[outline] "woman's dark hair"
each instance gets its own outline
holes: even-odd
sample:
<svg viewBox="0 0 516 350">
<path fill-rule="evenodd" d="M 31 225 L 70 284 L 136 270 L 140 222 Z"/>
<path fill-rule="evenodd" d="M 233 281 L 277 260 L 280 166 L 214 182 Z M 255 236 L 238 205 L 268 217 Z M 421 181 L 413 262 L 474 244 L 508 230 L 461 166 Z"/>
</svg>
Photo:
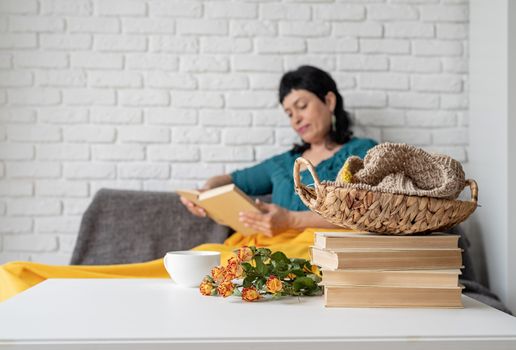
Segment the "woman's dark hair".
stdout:
<svg viewBox="0 0 516 350">
<path fill-rule="evenodd" d="M 331 76 L 326 72 L 318 68 L 312 66 L 304 65 L 292 71 L 285 73 L 280 81 L 279 92 L 279 100 L 282 104 L 284 99 L 292 90 L 306 90 L 314 94 L 324 103 L 326 94 L 331 91 L 336 95 L 336 103 L 334 113 L 336 119 L 335 130 L 331 130 L 329 135 L 331 140 L 338 144 L 343 144 L 350 140 L 352 133 L 350 129 L 351 123 L 349 113 L 344 110 L 344 104 L 343 99 L 338 90 L 335 82 Z M 292 150 L 295 153 L 301 153 L 310 148 L 310 144 L 303 141 L 301 145 L 295 144 Z"/>
</svg>

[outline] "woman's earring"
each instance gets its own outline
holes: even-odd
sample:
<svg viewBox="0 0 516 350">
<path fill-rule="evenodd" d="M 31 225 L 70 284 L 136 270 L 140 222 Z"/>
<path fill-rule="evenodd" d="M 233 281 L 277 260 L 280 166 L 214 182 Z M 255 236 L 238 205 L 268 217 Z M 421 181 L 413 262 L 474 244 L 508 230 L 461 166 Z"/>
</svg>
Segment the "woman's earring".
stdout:
<svg viewBox="0 0 516 350">
<path fill-rule="evenodd" d="M 335 132 L 336 130 L 336 124 L 337 120 L 335 115 L 333 113 L 331 118 L 332 126 L 332 131 Z"/>
</svg>

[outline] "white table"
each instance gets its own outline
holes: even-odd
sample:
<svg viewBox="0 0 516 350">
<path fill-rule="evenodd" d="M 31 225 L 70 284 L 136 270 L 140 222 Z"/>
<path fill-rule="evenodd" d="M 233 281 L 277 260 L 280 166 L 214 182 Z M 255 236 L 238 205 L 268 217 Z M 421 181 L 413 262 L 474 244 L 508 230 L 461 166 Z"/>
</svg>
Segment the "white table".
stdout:
<svg viewBox="0 0 516 350">
<path fill-rule="evenodd" d="M 362 309 L 324 308 L 322 297 L 289 298 L 284 300 L 247 303 L 235 298 L 202 297 L 197 290 L 178 287 L 169 280 L 153 279 L 54 279 L 48 280 L 21 294 L 0 304 L 0 348 L 27 349 L 211 349 L 293 349 L 298 350 L 311 349 L 449 349 L 516 349 L 516 319 L 467 297 L 463 297 L 465 309 Z"/>
</svg>

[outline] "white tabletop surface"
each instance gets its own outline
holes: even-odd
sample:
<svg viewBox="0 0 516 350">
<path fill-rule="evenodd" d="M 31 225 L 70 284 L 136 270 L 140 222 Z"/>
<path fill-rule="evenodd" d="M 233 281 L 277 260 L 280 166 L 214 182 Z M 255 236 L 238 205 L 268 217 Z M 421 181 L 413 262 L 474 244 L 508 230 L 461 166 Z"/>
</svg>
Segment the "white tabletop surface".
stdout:
<svg viewBox="0 0 516 350">
<path fill-rule="evenodd" d="M 280 300 L 249 303 L 234 297 L 226 298 L 201 296 L 196 288 L 179 288 L 169 279 L 50 279 L 0 304 L 0 348 L 49 349 L 89 349 L 102 347 L 108 349 L 168 349 L 172 348 L 191 349 L 226 349 L 259 348 L 253 343 L 267 343 L 265 349 L 295 348 L 296 350 L 317 348 L 340 349 L 346 343 L 346 349 L 427 349 L 516 349 L 516 318 L 496 310 L 463 295 L 464 309 L 378 309 L 324 308 L 322 297 L 287 298 Z"/>
</svg>

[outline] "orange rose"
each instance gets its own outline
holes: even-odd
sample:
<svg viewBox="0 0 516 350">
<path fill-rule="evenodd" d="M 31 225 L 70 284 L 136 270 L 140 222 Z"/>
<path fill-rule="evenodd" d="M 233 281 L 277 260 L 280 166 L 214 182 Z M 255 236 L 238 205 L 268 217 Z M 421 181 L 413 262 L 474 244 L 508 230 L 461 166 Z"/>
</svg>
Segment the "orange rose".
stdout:
<svg viewBox="0 0 516 350">
<path fill-rule="evenodd" d="M 213 287 L 212 283 L 206 280 L 204 280 L 200 285 L 199 289 L 201 294 L 206 296 L 210 296 L 212 292 L 213 288 Z"/>
<path fill-rule="evenodd" d="M 227 297 L 231 295 L 232 295 L 235 287 L 230 281 L 225 281 L 218 286 L 217 290 L 220 296 Z"/>
<path fill-rule="evenodd" d="M 226 280 L 230 280 L 241 277 L 243 274 L 243 269 L 238 259 L 234 257 L 233 257 L 228 260 L 228 264 L 226 268 Z"/>
<path fill-rule="evenodd" d="M 243 288 L 242 293 L 242 299 L 246 301 L 255 301 L 259 299 L 261 297 L 259 293 L 254 287 L 249 287 L 251 288 Z"/>
<path fill-rule="evenodd" d="M 212 278 L 217 282 L 222 282 L 225 278 L 226 273 L 226 269 L 222 266 L 216 266 L 218 267 L 214 267 L 211 271 Z"/>
<path fill-rule="evenodd" d="M 279 280 L 276 276 L 272 275 L 271 275 L 266 282 L 267 291 L 274 294 L 279 292 L 283 289 L 283 285 L 281 280 Z"/>
<path fill-rule="evenodd" d="M 238 259 L 242 262 L 246 262 L 251 260 L 253 257 L 253 252 L 249 247 L 245 246 L 242 246 L 238 251 L 237 255 Z"/>
</svg>

